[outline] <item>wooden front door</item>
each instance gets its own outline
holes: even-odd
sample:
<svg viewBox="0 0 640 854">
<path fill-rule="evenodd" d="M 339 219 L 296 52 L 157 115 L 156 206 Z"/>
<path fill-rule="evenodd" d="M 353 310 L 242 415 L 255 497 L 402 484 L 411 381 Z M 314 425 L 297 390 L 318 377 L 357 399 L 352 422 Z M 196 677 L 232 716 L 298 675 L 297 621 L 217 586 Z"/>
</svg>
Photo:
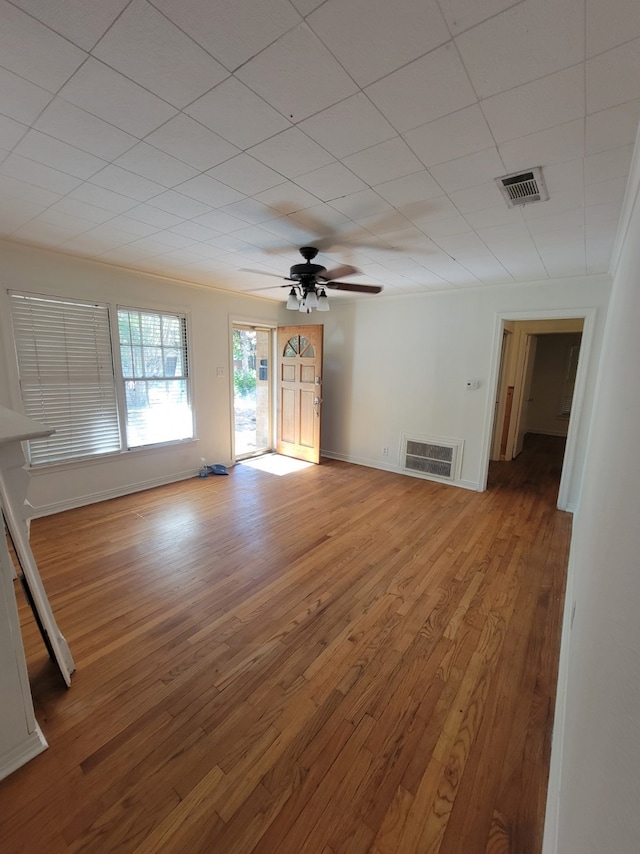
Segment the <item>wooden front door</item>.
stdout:
<svg viewBox="0 0 640 854">
<path fill-rule="evenodd" d="M 323 325 L 310 325 L 305 326 L 279 327 L 277 331 L 278 349 L 278 405 L 277 422 L 278 426 L 277 451 L 281 454 L 315 463 L 320 462 L 320 433 L 322 390 L 322 369 Z"/>
</svg>

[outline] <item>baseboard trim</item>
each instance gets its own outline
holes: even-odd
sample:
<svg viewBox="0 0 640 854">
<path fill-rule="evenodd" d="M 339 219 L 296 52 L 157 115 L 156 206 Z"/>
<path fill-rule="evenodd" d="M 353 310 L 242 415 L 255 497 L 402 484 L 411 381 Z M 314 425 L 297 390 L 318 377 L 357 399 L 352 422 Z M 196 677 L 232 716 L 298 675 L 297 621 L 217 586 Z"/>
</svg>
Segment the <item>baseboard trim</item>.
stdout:
<svg viewBox="0 0 640 854">
<path fill-rule="evenodd" d="M 0 780 L 5 778 L 39 754 L 48 748 L 48 744 L 39 726 L 36 723 L 36 729 L 31 733 L 27 737 L 21 744 L 11 749 L 0 758 Z"/>
<path fill-rule="evenodd" d="M 382 463 L 377 460 L 371 460 L 364 458 L 355 457 L 330 451 L 322 450 L 320 455 L 326 458 L 338 460 L 356 465 L 360 465 L 405 476 L 442 484 L 446 486 L 453 486 L 473 491 L 480 491 L 479 483 L 465 480 L 458 480 L 450 481 L 434 478 L 430 478 L 413 474 L 397 465 L 386 463 Z"/>
<path fill-rule="evenodd" d="M 195 477 L 197 473 L 192 470 L 177 473 L 173 475 L 155 478 L 134 484 L 129 484 L 123 487 L 80 496 L 74 499 L 64 500 L 45 505 L 35 506 L 30 511 L 30 518 L 39 518 L 68 510 L 119 497 Z"/>
</svg>

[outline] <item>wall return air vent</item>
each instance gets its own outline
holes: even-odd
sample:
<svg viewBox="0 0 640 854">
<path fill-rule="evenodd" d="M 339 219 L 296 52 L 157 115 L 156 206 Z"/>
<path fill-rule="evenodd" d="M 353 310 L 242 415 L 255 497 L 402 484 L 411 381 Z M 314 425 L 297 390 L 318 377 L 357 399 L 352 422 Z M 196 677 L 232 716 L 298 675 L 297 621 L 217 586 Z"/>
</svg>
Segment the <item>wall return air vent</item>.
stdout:
<svg viewBox="0 0 640 854">
<path fill-rule="evenodd" d="M 549 197 L 544 180 L 541 167 L 535 167 L 533 169 L 504 176 L 495 179 L 497 184 L 509 207 L 514 207 L 547 200 Z"/>
<path fill-rule="evenodd" d="M 402 468 L 409 473 L 431 479 L 452 481 L 459 478 L 459 472 L 461 460 L 462 441 L 430 438 L 422 438 L 404 435 L 403 439 L 402 452 Z"/>
</svg>

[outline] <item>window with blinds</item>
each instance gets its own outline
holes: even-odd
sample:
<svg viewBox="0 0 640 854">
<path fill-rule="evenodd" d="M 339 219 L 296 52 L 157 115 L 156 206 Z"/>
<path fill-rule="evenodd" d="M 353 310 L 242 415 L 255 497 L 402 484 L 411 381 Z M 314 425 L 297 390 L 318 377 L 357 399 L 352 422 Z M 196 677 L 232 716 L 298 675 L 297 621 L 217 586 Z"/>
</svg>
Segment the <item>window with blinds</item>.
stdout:
<svg viewBox="0 0 640 854">
<path fill-rule="evenodd" d="M 193 421 L 190 400 L 186 316 L 122 307 L 118 310 L 118 327 L 122 372 L 125 388 L 127 446 L 131 448 L 147 445 L 193 438 Z"/>
<path fill-rule="evenodd" d="M 121 443 L 110 331 L 109 310 L 107 305 L 15 292 L 9 292 L 20 384 L 25 413 L 56 431 L 51 436 L 29 442 L 29 458 L 32 465 L 48 464 L 121 451 Z"/>
</svg>

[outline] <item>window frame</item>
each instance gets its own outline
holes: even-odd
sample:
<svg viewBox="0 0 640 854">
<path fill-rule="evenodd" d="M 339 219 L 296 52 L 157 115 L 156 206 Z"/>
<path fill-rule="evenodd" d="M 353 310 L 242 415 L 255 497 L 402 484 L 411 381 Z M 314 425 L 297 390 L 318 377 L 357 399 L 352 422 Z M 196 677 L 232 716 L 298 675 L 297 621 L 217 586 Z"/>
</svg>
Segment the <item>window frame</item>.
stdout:
<svg viewBox="0 0 640 854">
<path fill-rule="evenodd" d="M 146 449 L 179 444 L 196 440 L 195 417 L 193 398 L 192 367 L 190 329 L 190 317 L 188 312 L 174 309 L 163 309 L 135 306 L 127 304 L 117 303 L 113 312 L 112 327 L 112 342 L 118 382 L 117 387 L 119 403 L 121 411 L 122 452 L 138 452 Z M 183 375 L 179 377 L 147 377 L 143 376 L 135 377 L 125 376 L 122 361 L 122 345 L 120 334 L 119 316 L 121 311 L 165 317 L 177 318 L 182 324 L 182 339 L 184 343 Z M 130 444 L 127 432 L 128 414 L 126 395 L 126 383 L 130 381 L 150 382 L 156 380 L 185 380 L 187 400 L 189 408 L 191 429 L 190 436 L 140 444 Z"/>
</svg>

